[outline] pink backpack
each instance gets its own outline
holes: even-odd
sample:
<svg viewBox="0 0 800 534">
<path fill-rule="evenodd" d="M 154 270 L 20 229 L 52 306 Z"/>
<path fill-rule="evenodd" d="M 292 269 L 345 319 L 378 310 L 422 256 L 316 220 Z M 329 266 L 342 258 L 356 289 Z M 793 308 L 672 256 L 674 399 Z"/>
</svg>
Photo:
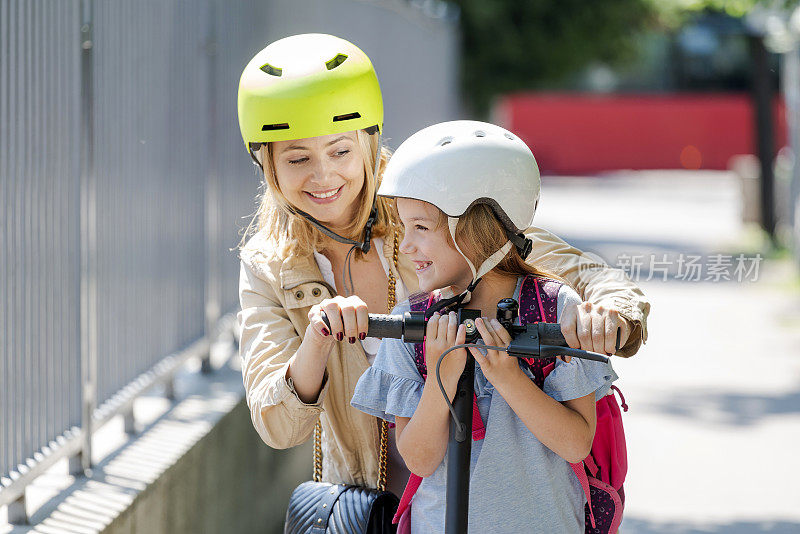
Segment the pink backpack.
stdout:
<svg viewBox="0 0 800 534">
<path fill-rule="evenodd" d="M 611 394 L 605 396 L 596 403 L 597 421 L 595 434 L 590 455 L 580 463 L 570 464 L 584 491 L 587 501 L 585 509 L 585 534 L 612 534 L 617 531 L 621 522 L 624 503 L 623 483 L 627 472 L 627 453 L 620 409 L 615 396 Z M 523 280 L 520 292 L 519 312 L 521 325 L 540 322 L 557 322 L 557 297 L 562 284 L 552 279 L 528 275 Z M 410 533 L 410 508 L 412 499 L 423 479 L 412 473 L 401 498 L 393 523 L 398 523 L 398 534 Z M 533 358 L 525 360 L 537 386 L 542 388 L 546 377 L 555 367 L 555 358 Z M 485 428 L 477 407 L 477 399 L 473 398 L 473 440 L 484 439 Z M 412 300 L 411 311 L 423 311 L 438 300 L 438 291 L 421 298 Z M 423 342 L 415 345 L 415 364 L 423 379 L 427 378 Z M 621 392 L 616 386 L 612 386 L 612 390 L 620 395 L 624 411 L 628 409 Z"/>
</svg>

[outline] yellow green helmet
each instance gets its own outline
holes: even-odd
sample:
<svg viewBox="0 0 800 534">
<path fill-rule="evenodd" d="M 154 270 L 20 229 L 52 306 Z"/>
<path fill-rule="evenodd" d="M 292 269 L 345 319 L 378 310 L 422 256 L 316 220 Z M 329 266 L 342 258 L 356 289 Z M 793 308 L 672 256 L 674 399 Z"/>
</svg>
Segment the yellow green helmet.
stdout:
<svg viewBox="0 0 800 534">
<path fill-rule="evenodd" d="M 245 68 L 240 79 L 238 94 L 238 118 L 243 139 L 248 151 L 266 142 L 305 138 L 370 128 L 382 130 L 383 120 L 383 106 L 379 83 L 371 61 L 358 47 L 343 39 L 328 34 L 302 34 L 284 38 L 272 43 L 255 55 Z"/>
</svg>

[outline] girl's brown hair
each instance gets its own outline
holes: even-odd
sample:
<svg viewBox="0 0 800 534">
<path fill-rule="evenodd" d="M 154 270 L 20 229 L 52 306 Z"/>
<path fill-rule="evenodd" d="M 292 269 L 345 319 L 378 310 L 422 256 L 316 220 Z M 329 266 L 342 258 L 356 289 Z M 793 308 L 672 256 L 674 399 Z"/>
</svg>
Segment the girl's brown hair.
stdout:
<svg viewBox="0 0 800 534">
<path fill-rule="evenodd" d="M 461 248 L 477 268 L 490 256 L 503 246 L 507 240 L 506 229 L 494 214 L 491 207 L 485 204 L 475 204 L 469 208 L 465 214 L 459 218 L 456 228 L 455 236 Z M 509 276 L 523 276 L 529 274 L 551 278 L 565 282 L 560 276 L 553 274 L 525 261 L 519 254 L 515 246 L 510 251 L 491 272 Z M 447 226 L 447 216 L 441 212 L 437 226 Z"/>
<path fill-rule="evenodd" d="M 258 196 L 258 208 L 244 232 L 239 245 L 243 247 L 249 237 L 265 228 L 269 239 L 274 245 L 279 255 L 284 258 L 294 255 L 310 255 L 315 250 L 323 249 L 326 238 L 321 232 L 304 218 L 291 210 L 291 204 L 281 192 L 278 185 L 273 155 L 273 143 L 265 143 L 257 154 L 262 166 L 264 178 L 262 193 Z M 357 134 L 358 146 L 364 161 L 365 183 L 357 198 L 358 207 L 352 223 L 339 234 L 355 241 L 360 241 L 371 210 L 373 197 L 380 184 L 383 172 L 390 156 L 390 151 L 385 147 L 381 147 L 378 177 L 374 177 L 375 157 L 378 148 L 379 136 L 358 129 Z M 377 217 L 372 230 L 372 237 L 384 237 L 398 227 L 399 221 L 392 201 L 382 197 L 377 197 Z M 356 258 L 360 258 L 361 252 L 357 249 Z"/>
</svg>

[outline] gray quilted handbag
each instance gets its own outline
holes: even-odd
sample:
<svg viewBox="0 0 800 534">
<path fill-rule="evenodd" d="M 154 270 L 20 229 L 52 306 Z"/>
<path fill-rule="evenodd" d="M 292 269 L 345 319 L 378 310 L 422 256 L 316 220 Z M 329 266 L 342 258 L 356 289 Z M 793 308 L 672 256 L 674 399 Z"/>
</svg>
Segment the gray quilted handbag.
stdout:
<svg viewBox="0 0 800 534">
<path fill-rule="evenodd" d="M 396 532 L 396 525 L 391 524 L 400 500 L 392 493 L 385 490 L 387 433 L 388 427 L 385 421 L 381 421 L 379 467 L 379 489 L 371 489 L 354 485 L 334 484 L 321 482 L 322 459 L 321 448 L 321 423 L 317 423 L 314 435 L 314 480 L 301 483 L 292 493 L 286 515 L 284 534 L 383 534 Z"/>
</svg>

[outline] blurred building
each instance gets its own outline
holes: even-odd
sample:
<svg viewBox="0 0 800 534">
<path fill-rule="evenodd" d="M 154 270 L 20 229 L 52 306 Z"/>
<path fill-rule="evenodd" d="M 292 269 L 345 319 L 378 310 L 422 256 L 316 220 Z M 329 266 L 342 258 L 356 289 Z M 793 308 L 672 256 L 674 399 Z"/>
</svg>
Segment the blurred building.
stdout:
<svg viewBox="0 0 800 534">
<path fill-rule="evenodd" d="M 623 169 L 737 170 L 743 177 L 744 220 L 758 221 L 772 234 L 776 218 L 784 233 L 794 225 L 794 241 L 800 244 L 800 168 L 798 164 L 800 116 L 798 109 L 800 69 L 800 11 L 753 9 L 746 17 L 737 18 L 716 12 L 700 12 L 674 31 L 647 31 L 636 36 L 634 53 L 613 63 L 595 62 L 559 80 L 542 83 L 537 91 L 508 94 L 496 101 L 493 111 L 495 120 L 516 132 L 532 147 L 543 172 L 557 174 L 592 174 Z M 763 51 L 764 43 L 771 53 L 754 53 L 754 41 Z M 770 94 L 772 133 L 769 137 Z M 760 157 L 762 164 L 742 156 Z M 755 57 L 767 57 L 765 62 L 755 61 Z"/>
<path fill-rule="evenodd" d="M 640 35 L 634 56 L 618 65 L 595 63 L 557 83 L 546 84 L 543 91 L 507 95 L 496 103 L 495 118 L 516 132 L 532 146 L 544 171 L 559 174 L 590 173 L 620 169 L 728 169 L 730 157 L 755 152 L 753 113 L 748 91 L 751 83 L 751 67 L 746 28 L 741 20 L 717 13 L 708 13 L 699 16 L 675 32 L 651 32 Z M 778 148 L 788 141 L 783 99 L 776 99 L 773 111 Z M 770 56 L 774 65 L 772 85 L 778 87 L 778 58 Z"/>
</svg>

